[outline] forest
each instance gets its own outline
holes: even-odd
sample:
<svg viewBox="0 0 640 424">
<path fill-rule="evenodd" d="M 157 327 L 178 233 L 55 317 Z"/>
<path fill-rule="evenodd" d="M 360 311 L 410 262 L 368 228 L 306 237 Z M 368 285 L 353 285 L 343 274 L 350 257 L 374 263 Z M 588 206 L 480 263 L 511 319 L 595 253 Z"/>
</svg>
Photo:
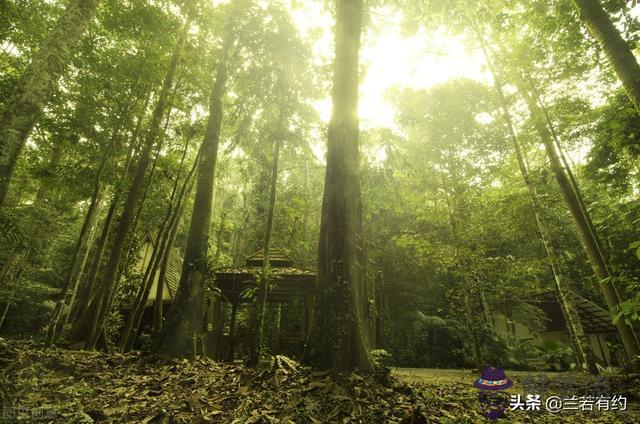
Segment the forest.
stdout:
<svg viewBox="0 0 640 424">
<path fill-rule="evenodd" d="M 385 423 L 574 422 L 638 423 L 640 412 L 640 5 L 628 0 L 0 0 L 0 422 L 111 423 Z"/>
</svg>

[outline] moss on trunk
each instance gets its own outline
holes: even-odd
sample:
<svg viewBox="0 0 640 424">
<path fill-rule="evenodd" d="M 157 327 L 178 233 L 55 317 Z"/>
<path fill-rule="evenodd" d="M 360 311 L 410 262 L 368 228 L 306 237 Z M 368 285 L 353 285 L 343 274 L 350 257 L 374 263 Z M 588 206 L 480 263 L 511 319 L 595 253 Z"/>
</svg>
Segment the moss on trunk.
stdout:
<svg viewBox="0 0 640 424">
<path fill-rule="evenodd" d="M 76 46 L 88 24 L 95 14 L 100 0 L 71 0 L 67 7 L 25 70 L 6 103 L 0 115 L 0 208 L 4 204 L 14 168 L 32 129 L 37 122 L 56 87 L 59 79 L 69 64 Z"/>
</svg>

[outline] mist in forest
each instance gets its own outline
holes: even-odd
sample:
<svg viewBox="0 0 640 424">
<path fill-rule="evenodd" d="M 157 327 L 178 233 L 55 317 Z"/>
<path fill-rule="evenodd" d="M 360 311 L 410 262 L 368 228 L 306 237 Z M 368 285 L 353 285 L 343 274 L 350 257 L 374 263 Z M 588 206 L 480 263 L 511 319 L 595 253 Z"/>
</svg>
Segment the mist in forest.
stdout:
<svg viewBox="0 0 640 424">
<path fill-rule="evenodd" d="M 605 0 L 335 0 L 7 0 L 0 4 L 0 390 L 4 422 L 392 422 L 399 423 L 508 421 L 571 422 L 638 422 L 640 396 L 640 68 L 637 57 L 640 34 L 640 8 L 635 1 Z"/>
</svg>

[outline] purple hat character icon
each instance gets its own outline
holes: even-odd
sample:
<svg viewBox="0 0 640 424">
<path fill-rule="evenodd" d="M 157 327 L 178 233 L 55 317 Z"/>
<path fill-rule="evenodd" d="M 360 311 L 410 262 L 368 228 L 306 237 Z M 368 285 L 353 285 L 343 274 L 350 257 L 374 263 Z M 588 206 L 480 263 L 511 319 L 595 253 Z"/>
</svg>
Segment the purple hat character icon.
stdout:
<svg viewBox="0 0 640 424">
<path fill-rule="evenodd" d="M 481 409 L 486 416 L 491 419 L 497 419 L 504 414 L 509 403 L 509 397 L 507 393 L 501 391 L 507 389 L 512 386 L 513 382 L 507 378 L 503 370 L 498 368 L 490 367 L 484 370 L 479 378 L 473 382 L 473 386 L 481 390 L 478 394 Z"/>
<path fill-rule="evenodd" d="M 474 387 L 485 390 L 504 390 L 511 387 L 513 383 L 510 379 L 507 378 L 503 370 L 499 368 L 489 367 L 484 370 L 479 378 L 473 383 Z"/>
</svg>

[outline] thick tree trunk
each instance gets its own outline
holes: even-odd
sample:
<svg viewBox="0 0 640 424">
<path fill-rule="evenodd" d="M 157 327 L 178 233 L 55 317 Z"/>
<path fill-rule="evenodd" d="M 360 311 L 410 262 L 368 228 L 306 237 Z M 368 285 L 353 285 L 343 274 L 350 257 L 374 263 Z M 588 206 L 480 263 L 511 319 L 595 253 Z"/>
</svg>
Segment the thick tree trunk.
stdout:
<svg viewBox="0 0 640 424">
<path fill-rule="evenodd" d="M 51 95 L 54 91 L 61 76 L 70 63 L 74 50 L 87 26 L 95 14 L 99 0 L 71 0 L 67 7 L 24 72 L 8 99 L 0 115 L 0 208 L 4 204 L 14 167 L 19 156 L 33 127 L 38 120 Z"/>
<path fill-rule="evenodd" d="M 280 153 L 281 138 L 281 133 L 278 133 L 274 148 L 270 184 L 270 192 L 267 211 L 263 244 L 263 259 L 262 272 L 260 278 L 260 295 L 258 309 L 258 317 L 257 342 L 251 350 L 248 363 L 253 366 L 258 365 L 260 351 L 262 347 L 264 339 L 264 325 L 267 306 L 269 276 L 270 272 L 269 251 L 270 249 L 276 198 L 278 174 L 278 165 Z M 281 126 L 279 124 L 279 131 Z"/>
<path fill-rule="evenodd" d="M 576 194 L 559 158 L 549 130 L 542 119 L 539 107 L 527 91 L 521 89 L 533 118 L 535 127 L 545 148 L 550 165 L 576 227 L 578 237 L 584 247 L 610 312 L 613 316 L 617 315 L 620 299 L 614 285 L 605 260 L 603 256 L 596 238 L 590 227 L 587 219 L 588 211 L 582 209 Z M 626 352 L 630 358 L 640 354 L 640 347 L 634 331 L 623 319 L 618 319 L 615 324 L 624 346 Z"/>
<path fill-rule="evenodd" d="M 139 157 L 133 181 L 124 204 L 123 210 L 115 232 L 111 252 L 102 277 L 99 292 L 88 310 L 87 322 L 91 322 L 91 328 L 86 338 L 86 348 L 93 349 L 102 330 L 110 309 L 113 296 L 119 282 L 117 278 L 127 238 L 132 225 L 135 211 L 144 190 L 144 182 L 153 149 L 156 144 L 160 130 L 160 126 L 167 104 L 167 97 L 172 85 L 173 79 L 188 30 L 188 24 L 185 28 L 177 43 L 154 110 L 146 139 Z"/>
<path fill-rule="evenodd" d="M 217 67 L 215 83 L 210 96 L 209 117 L 204 138 L 201 146 L 193 211 L 187 242 L 180 284 L 159 343 L 159 350 L 165 354 L 175 356 L 191 357 L 195 355 L 196 339 L 201 336 L 204 298 L 204 285 L 208 274 L 207 255 L 212 209 L 213 191 L 219 140 L 223 116 L 222 103 L 227 77 L 226 54 L 232 42 L 231 37 L 228 37 L 222 50 L 221 59 Z"/>
<path fill-rule="evenodd" d="M 328 132 L 327 160 L 318 256 L 318 275 L 315 308 L 310 335 L 305 349 L 304 360 L 318 368 L 345 371 L 357 369 L 363 372 L 373 372 L 373 366 L 365 344 L 357 292 L 360 270 L 357 233 L 360 226 L 359 204 L 360 200 L 358 132 L 359 122 L 357 114 L 358 96 L 358 67 L 363 5 L 361 0 L 337 0 L 336 9 L 334 79 L 332 92 L 333 110 Z"/>
<path fill-rule="evenodd" d="M 620 33 L 616 28 L 611 19 L 599 0 L 573 0 L 581 18 L 588 28 L 594 38 L 601 44 L 615 71 L 622 83 L 630 99 L 638 111 L 640 111 L 640 66 L 629 46 L 622 37 Z"/>
</svg>

